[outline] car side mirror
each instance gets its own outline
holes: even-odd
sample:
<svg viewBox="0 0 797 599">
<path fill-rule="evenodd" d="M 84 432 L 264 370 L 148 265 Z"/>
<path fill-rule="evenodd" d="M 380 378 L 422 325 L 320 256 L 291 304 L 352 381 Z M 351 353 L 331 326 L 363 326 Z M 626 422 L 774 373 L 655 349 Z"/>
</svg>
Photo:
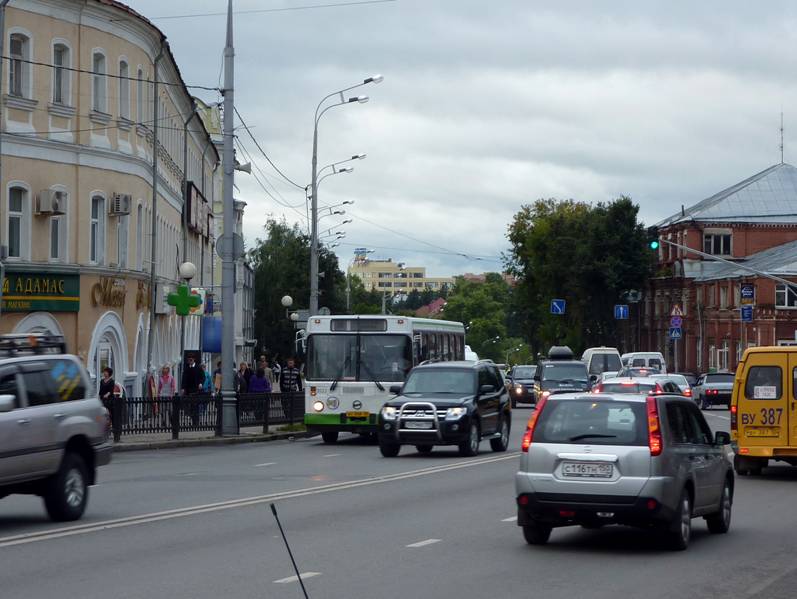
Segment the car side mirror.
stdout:
<svg viewBox="0 0 797 599">
<path fill-rule="evenodd" d="M 496 390 L 495 389 L 493 385 L 485 384 L 480 386 L 479 391 L 479 395 L 482 395 L 492 393 Z"/>
<path fill-rule="evenodd" d="M 10 412 L 15 409 L 16 405 L 16 396 L 12 395 L 0 395 L 0 413 Z"/>
<path fill-rule="evenodd" d="M 394 395 L 400 395 L 402 390 L 402 386 L 400 385 L 393 385 L 389 387 L 389 392 Z"/>
<path fill-rule="evenodd" d="M 537 382 L 541 381 L 540 380 L 540 376 L 536 374 L 533 376 L 533 380 Z"/>
<path fill-rule="evenodd" d="M 590 383 L 594 385 L 598 380 L 599 377 L 597 375 L 593 374 L 589 376 L 589 379 Z"/>
<path fill-rule="evenodd" d="M 721 445 L 723 446 L 731 444 L 731 438 L 729 433 L 724 431 L 717 431 L 715 434 L 715 445 Z"/>
</svg>

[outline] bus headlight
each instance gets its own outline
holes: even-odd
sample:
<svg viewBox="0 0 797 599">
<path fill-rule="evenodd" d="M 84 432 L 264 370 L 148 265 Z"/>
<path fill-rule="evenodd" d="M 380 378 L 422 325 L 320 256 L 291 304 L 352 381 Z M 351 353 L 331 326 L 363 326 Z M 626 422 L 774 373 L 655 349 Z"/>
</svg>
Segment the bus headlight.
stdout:
<svg viewBox="0 0 797 599">
<path fill-rule="evenodd" d="M 466 414 L 467 410 L 465 407 L 453 407 L 448 409 L 446 413 L 446 420 L 455 420 L 461 417 Z"/>
<path fill-rule="evenodd" d="M 382 418 L 385 420 L 395 420 L 397 413 L 397 408 L 389 406 L 384 406 L 381 411 Z"/>
<path fill-rule="evenodd" d="M 324 409 L 324 404 L 322 401 L 318 400 L 313 403 L 313 408 L 315 412 L 322 412 Z"/>
</svg>

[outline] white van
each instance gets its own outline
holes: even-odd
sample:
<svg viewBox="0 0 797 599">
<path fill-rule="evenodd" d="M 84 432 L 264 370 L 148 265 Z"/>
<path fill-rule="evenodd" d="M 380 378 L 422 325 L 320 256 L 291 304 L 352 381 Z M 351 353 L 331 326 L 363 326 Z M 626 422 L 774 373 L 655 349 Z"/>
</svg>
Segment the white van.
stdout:
<svg viewBox="0 0 797 599">
<path fill-rule="evenodd" d="M 622 363 L 624 367 L 631 367 L 654 368 L 659 369 L 661 373 L 667 373 L 667 367 L 662 352 L 632 352 L 621 355 Z"/>
<path fill-rule="evenodd" d="M 616 348 L 601 346 L 586 349 L 582 355 L 581 359 L 586 365 L 590 376 L 600 377 L 606 371 L 616 372 L 622 369 L 621 357 L 619 352 Z"/>
</svg>

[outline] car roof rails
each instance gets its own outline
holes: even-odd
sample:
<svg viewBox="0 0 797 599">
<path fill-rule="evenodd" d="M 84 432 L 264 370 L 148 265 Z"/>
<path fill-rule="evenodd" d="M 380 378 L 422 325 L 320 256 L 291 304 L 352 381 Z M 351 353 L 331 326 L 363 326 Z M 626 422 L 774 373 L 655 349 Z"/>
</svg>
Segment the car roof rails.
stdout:
<svg viewBox="0 0 797 599">
<path fill-rule="evenodd" d="M 5 357 L 21 355 L 62 354 L 67 353 L 64 337 L 59 335 L 41 334 L 10 334 L 0 335 L 0 355 Z"/>
</svg>

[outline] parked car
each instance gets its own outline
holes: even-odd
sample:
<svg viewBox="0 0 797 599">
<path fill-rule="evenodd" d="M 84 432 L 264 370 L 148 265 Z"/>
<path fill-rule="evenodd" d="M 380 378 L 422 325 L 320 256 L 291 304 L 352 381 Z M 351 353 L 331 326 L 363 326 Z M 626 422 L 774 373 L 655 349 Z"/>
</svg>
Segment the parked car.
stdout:
<svg viewBox="0 0 797 599">
<path fill-rule="evenodd" d="M 566 346 L 552 346 L 548 353 L 548 358 L 539 362 L 534 376 L 535 384 L 534 394 L 536 403 L 542 398 L 555 394 L 577 391 L 588 391 L 591 387 L 586 366 L 582 361 L 574 359 L 572 350 Z"/>
<path fill-rule="evenodd" d="M 515 365 L 510 372 L 510 392 L 512 407 L 516 407 L 519 402 L 534 404 L 536 401 L 534 391 L 534 376 L 536 368 L 534 365 Z"/>
<path fill-rule="evenodd" d="M 678 374 L 651 374 L 650 378 L 658 380 L 665 380 L 670 381 L 676 384 L 680 390 L 682 395 L 689 397 L 693 397 L 692 387 L 685 376 Z"/>
<path fill-rule="evenodd" d="M 530 418 L 522 441 L 520 465 L 516 478 L 517 521 L 528 544 L 546 544 L 554 528 L 579 525 L 592 529 L 611 524 L 628 525 L 661 532 L 672 549 L 683 550 L 689 545 L 694 517 L 704 517 L 711 533 L 726 533 L 730 527 L 734 488 L 733 469 L 725 454 L 731 436 L 725 432 L 712 433 L 701 412 L 693 402 L 679 395 L 612 394 L 558 394 L 542 400 Z"/>
<path fill-rule="evenodd" d="M 508 392 L 495 365 L 489 361 L 432 363 L 418 366 L 411 370 L 403 386 L 394 386 L 389 390 L 397 395 L 383 405 L 378 420 L 378 439 L 380 451 L 385 458 L 398 456 L 402 445 L 414 445 L 420 453 L 430 453 L 435 445 L 457 445 L 461 456 L 474 456 L 478 454 L 480 442 L 484 439 L 489 439 L 492 450 L 503 452 L 508 447 L 511 424 L 511 408 Z"/>
<path fill-rule="evenodd" d="M 103 407 L 79 358 L 65 353 L 64 338 L 44 335 L 0 335 L 0 498 L 12 494 L 29 494 L 41 496 L 49 516 L 55 521 L 70 521 L 80 519 L 86 508 L 90 486 L 97 481 L 97 468 L 110 463 L 112 447 L 110 420 L 107 410 Z"/>
<path fill-rule="evenodd" d="M 720 405 L 730 408 L 733 386 L 735 375 L 729 372 L 715 372 L 701 375 L 693 389 L 693 395 L 697 398 L 697 402 L 701 409 L 708 409 L 713 406 Z"/>
</svg>

